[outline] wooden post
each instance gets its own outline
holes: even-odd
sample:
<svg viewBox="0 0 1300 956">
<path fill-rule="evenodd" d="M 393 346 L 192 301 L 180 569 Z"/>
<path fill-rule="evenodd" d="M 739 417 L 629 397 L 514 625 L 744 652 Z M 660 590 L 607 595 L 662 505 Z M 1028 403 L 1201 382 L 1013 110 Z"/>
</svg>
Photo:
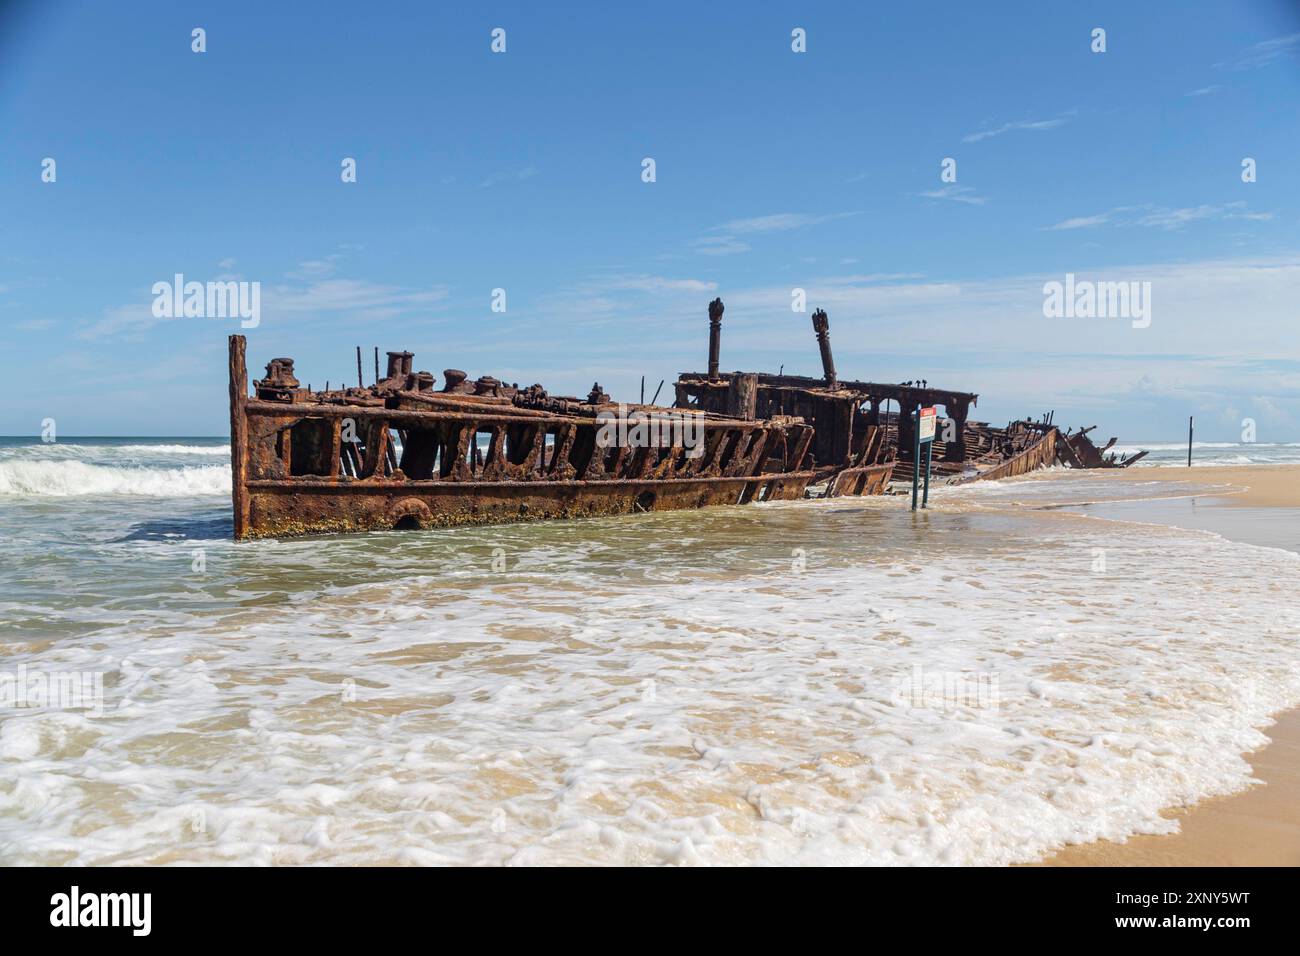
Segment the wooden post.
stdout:
<svg viewBox="0 0 1300 956">
<path fill-rule="evenodd" d="M 379 381 L 379 350 L 376 345 L 374 348 L 374 359 L 375 379 L 376 385 Z"/>
<path fill-rule="evenodd" d="M 758 377 L 756 373 L 735 373 L 729 379 L 726 400 L 726 415 L 749 421 L 756 419 L 756 402 L 758 394 Z"/>
<path fill-rule="evenodd" d="M 248 383 L 245 359 L 246 341 L 243 335 L 229 335 L 229 390 L 231 425 L 231 466 L 234 537 L 238 541 L 246 536 L 249 522 L 249 505 L 247 489 L 248 427 L 245 406 L 248 400 Z"/>
<path fill-rule="evenodd" d="M 1189 430 L 1188 445 L 1187 466 L 1191 468 L 1192 460 L 1193 428 L 1193 417 L 1189 416 Z"/>
<path fill-rule="evenodd" d="M 361 349 L 359 345 L 356 348 L 357 369 L 358 377 L 358 388 L 364 388 L 362 365 Z"/>
</svg>

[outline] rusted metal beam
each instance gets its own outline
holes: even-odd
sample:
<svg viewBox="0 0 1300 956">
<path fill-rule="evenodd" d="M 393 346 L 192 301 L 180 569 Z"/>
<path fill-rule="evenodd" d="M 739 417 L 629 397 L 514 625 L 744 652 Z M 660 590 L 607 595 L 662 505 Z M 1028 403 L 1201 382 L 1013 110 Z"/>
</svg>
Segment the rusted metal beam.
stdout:
<svg viewBox="0 0 1300 956">
<path fill-rule="evenodd" d="M 724 311 L 724 306 L 721 298 L 716 298 L 709 305 L 708 312 L 710 324 L 708 367 L 708 378 L 712 381 L 717 381 L 719 373 L 720 351 L 720 333 L 721 321 Z"/>
<path fill-rule="evenodd" d="M 825 381 L 828 388 L 833 389 L 837 388 L 837 379 L 829 337 L 829 321 L 827 313 L 821 309 L 816 309 L 812 315 L 812 323 L 817 338 Z"/>
<path fill-rule="evenodd" d="M 248 382 L 245 357 L 246 341 L 243 335 L 230 335 L 228 345 L 229 393 L 231 426 L 231 463 L 234 536 L 238 539 L 247 536 L 249 521 L 249 506 L 246 484 L 248 449 L 248 429 L 246 411 L 248 403 Z"/>
</svg>

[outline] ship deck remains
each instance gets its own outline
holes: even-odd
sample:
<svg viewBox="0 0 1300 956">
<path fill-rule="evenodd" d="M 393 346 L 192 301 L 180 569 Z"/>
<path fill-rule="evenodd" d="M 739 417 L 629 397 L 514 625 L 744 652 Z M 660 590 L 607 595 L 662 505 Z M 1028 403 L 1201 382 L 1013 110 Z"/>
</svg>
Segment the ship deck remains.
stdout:
<svg viewBox="0 0 1300 956">
<path fill-rule="evenodd" d="M 800 468 L 814 431 L 796 417 L 749 419 L 647 406 L 615 405 L 596 385 L 586 400 L 550 396 L 539 386 L 522 389 L 485 376 L 471 383 L 460 370 L 445 370 L 443 389 L 434 392 L 431 372 L 413 372 L 411 352 L 390 352 L 387 375 L 370 386 L 319 392 L 300 386 L 289 358 L 273 359 L 249 396 L 243 335 L 229 341 L 234 527 L 236 538 L 384 529 L 418 528 L 630 513 L 801 498 L 814 472 Z"/>
</svg>

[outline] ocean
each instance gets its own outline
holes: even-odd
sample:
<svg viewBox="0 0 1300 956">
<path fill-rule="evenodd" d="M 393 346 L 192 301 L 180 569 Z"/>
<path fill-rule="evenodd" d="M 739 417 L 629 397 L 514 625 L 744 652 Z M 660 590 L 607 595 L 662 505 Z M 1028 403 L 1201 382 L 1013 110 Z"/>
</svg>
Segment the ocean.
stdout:
<svg viewBox="0 0 1300 956">
<path fill-rule="evenodd" d="M 1255 464 L 1291 464 L 1300 462 L 1300 443 L 1251 443 L 1193 442 L 1192 461 L 1195 466 L 1237 466 Z M 1181 442 L 1118 443 L 1110 450 L 1123 457 L 1145 449 L 1149 454 L 1133 467 L 1172 466 L 1186 466 L 1188 449 L 1186 440 Z M 1098 441 L 1098 448 L 1106 440 Z"/>
<path fill-rule="evenodd" d="M 0 864 L 356 863 L 377 864 L 1002 864 L 1036 859 L 1059 844 L 1173 830 L 1164 810 L 1248 786 L 1247 752 L 1263 744 L 1269 714 L 1300 703 L 1300 606 L 1293 594 L 1300 556 L 1160 518 L 1193 502 L 1212 512 L 1216 500 L 1133 471 L 1117 478 L 1075 473 L 934 490 L 930 511 L 912 515 L 902 497 L 775 503 L 569 522 L 232 543 L 226 439 L 0 439 Z M 1300 445 L 1201 445 L 1199 463 L 1300 462 Z M 1148 461 L 1185 461 L 1186 446 L 1167 442 Z"/>
</svg>

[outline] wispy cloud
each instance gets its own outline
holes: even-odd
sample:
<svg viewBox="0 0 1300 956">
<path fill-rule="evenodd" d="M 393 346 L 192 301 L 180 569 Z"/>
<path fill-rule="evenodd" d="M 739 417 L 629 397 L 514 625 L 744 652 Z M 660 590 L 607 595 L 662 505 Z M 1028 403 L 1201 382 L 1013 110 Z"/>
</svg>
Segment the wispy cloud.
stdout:
<svg viewBox="0 0 1300 956">
<path fill-rule="evenodd" d="M 829 277 L 816 280 L 821 284 L 830 286 L 839 285 L 861 285 L 886 282 L 898 282 L 910 280 L 917 280 L 925 278 L 924 273 L 871 273 L 863 274 Z"/>
<path fill-rule="evenodd" d="M 1221 85 L 1213 84 L 1208 86 L 1196 89 L 1184 94 L 1185 97 L 1197 97 L 1209 95 L 1219 92 L 1222 88 Z"/>
<path fill-rule="evenodd" d="M 345 258 L 344 253 L 335 253 L 319 259 L 307 260 L 299 263 L 295 269 L 286 274 L 288 278 L 309 280 L 323 278 L 334 274 L 338 267 L 339 262 Z M 233 265 L 234 260 L 223 260 Z"/>
<path fill-rule="evenodd" d="M 43 331 L 54 327 L 57 323 L 52 319 L 45 318 L 43 319 L 32 319 L 20 321 L 14 324 L 12 328 L 17 331 Z"/>
<path fill-rule="evenodd" d="M 1255 69 L 1267 66 L 1281 59 L 1294 56 L 1300 51 L 1300 33 L 1293 33 L 1257 43 L 1249 47 L 1231 59 L 1213 65 L 1218 68 L 1240 71 Z"/>
<path fill-rule="evenodd" d="M 731 235 L 719 235 L 715 236 L 708 236 L 693 240 L 690 245 L 694 251 L 702 255 L 719 256 L 739 254 L 749 251 L 751 247 L 746 243 Z"/>
<path fill-rule="evenodd" d="M 479 188 L 488 188 L 507 183 L 515 183 L 527 180 L 537 175 L 538 171 L 534 166 L 528 166 L 520 169 L 504 171 L 492 174 L 479 183 Z"/>
<path fill-rule="evenodd" d="M 1104 224 L 1110 221 L 1111 213 L 1102 213 L 1095 215 L 1070 218 L 1044 228 L 1048 230 L 1070 230 L 1095 226 Z"/>
<path fill-rule="evenodd" d="M 1131 438 L 1150 438 L 1193 413 L 1210 420 L 1203 409 L 1239 406 L 1235 421 L 1262 408 L 1261 398 L 1290 411 L 1300 399 L 1300 339 L 1293 335 L 1295 302 L 1300 296 L 1300 254 L 1286 256 L 1121 265 L 1091 270 L 1085 262 L 1063 261 L 1050 271 L 972 279 L 878 274 L 806 276 L 796 283 L 807 291 L 807 307 L 829 311 L 838 369 L 844 377 L 897 382 L 919 376 L 943 386 L 981 393 L 980 417 L 994 421 L 1055 408 L 1064 425 L 1100 424 L 1109 435 L 1128 427 L 1148 430 Z M 723 346 L 725 367 L 818 374 L 819 364 L 807 314 L 791 314 L 790 281 L 694 290 L 689 279 L 636 276 L 604 279 L 537 309 L 539 319 L 579 316 L 585 327 L 600 325 L 603 334 L 586 336 L 607 390 L 618 396 L 636 395 L 640 378 L 702 365 L 707 301 L 719 293 L 727 304 Z M 1091 281 L 1151 281 L 1154 320 L 1148 329 L 1134 330 L 1129 322 L 1100 319 L 1057 320 L 1043 317 L 1043 283 L 1062 280 L 1067 270 Z M 585 366 L 574 367 L 572 344 L 564 343 L 550 360 L 531 352 L 527 376 L 546 366 L 542 380 L 554 391 L 582 394 L 590 386 Z M 1268 417 L 1271 433 L 1295 434 L 1296 412 Z M 917 328 L 945 348 L 918 347 Z M 643 349 L 647 333 L 657 336 L 652 355 Z M 1224 316 L 1233 316 L 1233 336 L 1224 336 Z M 618 288 L 645 285 L 646 291 Z"/>
<path fill-rule="evenodd" d="M 780 213 L 732 220 L 710 229 L 708 235 L 692 240 L 691 247 L 698 254 L 713 256 L 733 255 L 749 251 L 751 246 L 740 237 L 794 230 L 859 215 L 859 210 L 824 214 L 796 213 Z"/>
<path fill-rule="evenodd" d="M 377 283 L 368 280 L 330 277 L 336 256 L 303 262 L 274 284 L 263 284 L 261 295 L 262 325 L 283 321 L 299 321 L 305 318 L 324 320 L 339 318 L 362 321 L 391 320 L 402 316 L 425 313 L 445 306 L 450 293 L 449 287 L 438 285 L 421 288 Z M 153 315 L 151 294 L 136 301 L 105 309 L 98 319 L 85 323 L 77 333 L 78 338 L 91 341 L 122 337 L 130 339 L 159 324 L 171 322 L 205 323 L 213 320 L 204 318 L 158 317 Z M 192 277 L 192 281 L 201 281 L 201 277 Z M 164 276 L 170 282 L 171 273 Z"/>
<path fill-rule="evenodd" d="M 1051 119 L 1037 120 L 1013 121 L 1002 125 L 968 134 L 961 141 L 968 143 L 972 143 L 999 136 L 1012 131 L 1038 131 L 1054 129 L 1065 124 L 1067 119 L 1060 117 Z"/>
<path fill-rule="evenodd" d="M 842 212 L 827 214 L 814 214 L 784 213 L 734 220 L 713 228 L 715 232 L 748 234 L 791 230 L 858 215 L 858 212 Z"/>
<path fill-rule="evenodd" d="M 948 200 L 973 205 L 984 205 L 987 201 L 986 197 L 975 195 L 973 188 L 965 185 L 950 184 L 935 190 L 925 191 L 917 194 L 924 198 L 940 200 Z"/>
<path fill-rule="evenodd" d="M 591 284 L 587 288 L 597 288 L 603 291 L 618 291 L 641 292 L 658 294 L 671 293 L 683 293 L 702 294 L 716 292 L 717 282 L 688 278 L 674 278 L 643 274 L 630 274 L 611 277 Z"/>
<path fill-rule="evenodd" d="M 361 279 L 330 278 L 304 285 L 280 284 L 263 291 L 263 321 L 273 321 L 278 317 L 293 319 L 303 316 L 345 315 L 350 320 L 370 321 L 394 318 L 417 311 L 425 311 L 446 301 L 450 290 L 445 286 L 414 288 L 376 283 Z"/>
<path fill-rule="evenodd" d="M 1074 217 L 1040 228 L 1049 231 L 1057 231 L 1087 228 L 1103 225 L 1132 226 L 1177 230 L 1190 223 L 1209 220 L 1230 221 L 1268 221 L 1275 217 L 1271 212 L 1249 212 L 1244 201 L 1221 204 L 1203 204 L 1185 207 L 1161 207 L 1150 205 L 1116 207 L 1110 210 L 1093 215 Z"/>
</svg>

